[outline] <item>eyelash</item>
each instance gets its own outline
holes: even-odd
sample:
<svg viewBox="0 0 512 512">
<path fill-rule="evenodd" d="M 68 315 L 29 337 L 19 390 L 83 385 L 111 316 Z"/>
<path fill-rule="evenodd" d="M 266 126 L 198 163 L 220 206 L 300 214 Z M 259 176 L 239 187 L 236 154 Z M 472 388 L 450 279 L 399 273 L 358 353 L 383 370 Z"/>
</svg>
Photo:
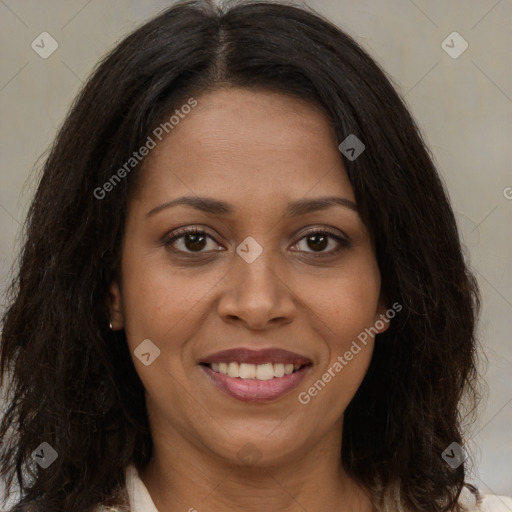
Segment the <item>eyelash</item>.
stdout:
<svg viewBox="0 0 512 512">
<path fill-rule="evenodd" d="M 308 237 L 320 234 L 327 235 L 336 241 L 339 245 L 336 249 L 326 252 L 319 252 L 297 251 L 298 252 L 303 252 L 314 257 L 322 257 L 331 256 L 337 254 L 344 249 L 347 249 L 351 247 L 351 243 L 346 239 L 326 228 L 317 228 L 304 233 L 296 243 Z M 171 246 L 176 241 L 189 235 L 206 235 L 217 243 L 214 236 L 209 232 L 207 230 L 195 228 L 183 228 L 167 235 L 163 241 L 163 245 L 167 247 Z M 200 251 L 184 251 L 173 249 L 177 252 L 188 255 L 195 255 L 205 254 L 208 252 Z"/>
</svg>

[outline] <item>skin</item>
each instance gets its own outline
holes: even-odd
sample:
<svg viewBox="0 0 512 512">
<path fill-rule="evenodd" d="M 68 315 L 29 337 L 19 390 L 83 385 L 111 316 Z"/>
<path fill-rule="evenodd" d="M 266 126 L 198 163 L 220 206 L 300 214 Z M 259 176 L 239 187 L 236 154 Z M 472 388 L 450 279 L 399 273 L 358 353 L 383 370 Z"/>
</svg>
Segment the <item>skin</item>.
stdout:
<svg viewBox="0 0 512 512">
<path fill-rule="evenodd" d="M 140 183 L 128 206 L 120 282 L 111 282 L 110 301 L 113 329 L 125 329 L 134 364 L 144 386 L 154 446 L 153 460 L 139 473 L 157 508 L 161 511 L 236 511 L 303 512 L 373 510 L 367 492 L 357 485 L 340 465 L 343 413 L 358 388 L 368 368 L 373 349 L 373 339 L 305 406 L 298 401 L 298 394 L 309 389 L 349 349 L 356 336 L 379 320 L 387 308 L 381 297 L 381 278 L 369 232 L 356 211 L 339 205 L 293 217 L 284 215 L 289 201 L 335 195 L 356 203 L 332 127 L 324 113 L 306 102 L 282 94 L 225 87 L 197 96 L 198 104 L 145 158 Z M 236 347 L 257 349 L 277 347 L 301 354 L 313 360 L 313 366 L 298 387 L 286 395 L 267 403 L 246 403 L 228 396 L 211 383 L 197 362 L 207 354 Z M 224 201 L 233 206 L 234 214 L 212 215 L 184 205 L 167 208 L 148 216 L 153 208 L 183 195 L 208 197 Z M 161 240 L 181 226 L 206 229 L 215 237 L 195 246 L 187 236 L 167 246 Z M 345 249 L 332 239 L 319 248 L 306 234 L 314 228 L 326 228 L 349 239 L 351 246 Z M 149 339 L 162 351 L 152 364 L 145 367 L 133 352 L 144 339 Z M 256 260 L 248 264 L 234 250 L 249 235 L 264 249 Z M 248 443 L 259 458 L 253 465 L 244 463 L 236 454 Z"/>
</svg>

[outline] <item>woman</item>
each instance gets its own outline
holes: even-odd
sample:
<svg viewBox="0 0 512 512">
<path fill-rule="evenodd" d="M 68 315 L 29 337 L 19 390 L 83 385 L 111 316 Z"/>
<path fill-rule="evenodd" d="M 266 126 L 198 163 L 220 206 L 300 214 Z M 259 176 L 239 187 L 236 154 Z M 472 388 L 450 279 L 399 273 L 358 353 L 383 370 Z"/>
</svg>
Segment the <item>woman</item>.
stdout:
<svg viewBox="0 0 512 512">
<path fill-rule="evenodd" d="M 495 498 L 496 507 L 465 484 L 462 420 L 472 413 L 477 401 L 475 324 L 479 303 L 477 284 L 466 266 L 448 197 L 412 118 L 380 68 L 347 34 L 309 11 L 275 3 L 239 3 L 223 10 L 206 0 L 178 3 L 122 41 L 101 63 L 77 99 L 54 144 L 28 215 L 26 241 L 3 325 L 0 371 L 4 380 L 12 368 L 9 407 L 3 419 L 1 472 L 10 486 L 15 472 L 24 495 L 12 511 L 132 510 L 138 512 L 235 510 L 434 511 L 506 509 L 506 498 Z"/>
</svg>

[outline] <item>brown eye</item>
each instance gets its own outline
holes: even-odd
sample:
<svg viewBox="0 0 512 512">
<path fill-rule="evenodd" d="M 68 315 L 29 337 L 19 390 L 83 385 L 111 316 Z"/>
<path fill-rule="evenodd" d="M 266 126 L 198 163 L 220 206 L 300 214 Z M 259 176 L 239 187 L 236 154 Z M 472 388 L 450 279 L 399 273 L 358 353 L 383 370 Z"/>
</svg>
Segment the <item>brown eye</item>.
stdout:
<svg viewBox="0 0 512 512">
<path fill-rule="evenodd" d="M 335 254 L 344 249 L 351 247 L 351 243 L 345 238 L 339 235 L 323 229 L 319 230 L 311 231 L 303 236 L 295 246 L 299 248 L 299 252 L 304 252 L 316 256 L 329 256 Z M 330 246 L 331 250 L 326 250 Z M 299 244 L 303 243 L 302 248 Z"/>
<path fill-rule="evenodd" d="M 314 234 L 307 237 L 308 248 L 309 247 L 315 251 L 323 251 L 328 245 L 329 241 L 329 237 L 323 234 Z"/>
<path fill-rule="evenodd" d="M 204 235 L 194 234 L 188 234 L 183 236 L 184 244 L 187 249 L 191 251 L 201 251 L 205 247 L 206 243 L 206 238 Z"/>
<path fill-rule="evenodd" d="M 190 253 L 197 253 L 208 252 L 218 250 L 219 246 L 215 243 L 211 243 L 210 251 L 204 250 L 208 245 L 209 240 L 216 242 L 211 235 L 205 231 L 193 228 L 191 229 L 184 229 L 170 234 L 170 238 L 168 238 L 164 241 L 165 246 L 172 246 L 172 248 L 179 252 Z"/>
</svg>

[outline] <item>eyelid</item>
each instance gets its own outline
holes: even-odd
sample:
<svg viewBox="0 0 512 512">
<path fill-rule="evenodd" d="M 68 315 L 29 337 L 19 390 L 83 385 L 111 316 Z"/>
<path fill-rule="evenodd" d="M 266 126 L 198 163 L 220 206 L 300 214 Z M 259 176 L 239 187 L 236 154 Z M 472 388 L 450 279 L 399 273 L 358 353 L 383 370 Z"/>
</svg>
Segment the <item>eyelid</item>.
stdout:
<svg viewBox="0 0 512 512">
<path fill-rule="evenodd" d="M 325 233 L 333 236 L 342 239 L 348 243 L 351 242 L 349 238 L 344 232 L 337 228 L 333 228 L 328 226 L 316 226 L 309 229 L 308 228 L 299 235 L 300 236 L 299 240 L 309 235 L 319 233 Z"/>
</svg>

